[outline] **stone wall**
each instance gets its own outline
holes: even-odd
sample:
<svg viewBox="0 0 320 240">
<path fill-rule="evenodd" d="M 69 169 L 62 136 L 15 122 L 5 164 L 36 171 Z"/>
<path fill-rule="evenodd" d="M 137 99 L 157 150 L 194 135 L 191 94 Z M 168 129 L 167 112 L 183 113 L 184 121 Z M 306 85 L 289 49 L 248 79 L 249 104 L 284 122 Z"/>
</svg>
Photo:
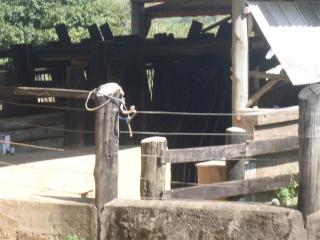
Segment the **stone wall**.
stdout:
<svg viewBox="0 0 320 240">
<path fill-rule="evenodd" d="M 246 240 L 255 239 L 280 239 L 301 240 L 306 239 L 306 233 L 304 226 L 302 215 L 298 211 L 284 208 L 262 205 L 220 202 L 202 202 L 180 201 L 139 201 L 115 200 L 105 206 L 102 218 L 102 236 L 101 240 L 127 240 L 131 239 L 138 240 L 142 239 L 147 240 L 151 239 L 166 240 L 178 240 L 217 239 L 221 240 L 228 239 Z"/>
<path fill-rule="evenodd" d="M 96 229 L 96 210 L 92 204 L 86 204 L 70 202 L 71 201 L 63 202 L 47 202 L 43 200 L 39 201 L 33 200 L 22 200 L 0 199 L 0 239 L 17 240 L 51 240 L 55 239 L 60 240 L 64 240 L 67 235 L 74 233 L 83 239 L 91 240 L 95 239 Z M 7 238 L 2 236 L 10 236 Z"/>
</svg>

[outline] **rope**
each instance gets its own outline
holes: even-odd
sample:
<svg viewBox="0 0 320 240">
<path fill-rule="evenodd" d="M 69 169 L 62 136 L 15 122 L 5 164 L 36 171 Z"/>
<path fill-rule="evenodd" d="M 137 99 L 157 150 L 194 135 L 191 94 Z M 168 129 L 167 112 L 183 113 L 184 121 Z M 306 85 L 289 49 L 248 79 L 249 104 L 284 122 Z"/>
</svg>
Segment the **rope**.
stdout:
<svg viewBox="0 0 320 240">
<path fill-rule="evenodd" d="M 86 100 L 85 105 L 86 110 L 92 112 L 96 111 L 100 109 L 106 105 L 110 102 L 110 98 L 108 98 L 108 100 L 100 105 L 92 108 L 88 107 L 88 103 L 90 98 L 91 98 L 92 93 L 94 93 L 98 90 L 95 89 L 91 91 L 90 91 Z"/>
<path fill-rule="evenodd" d="M 199 133 L 181 132 L 157 132 L 139 131 L 135 131 L 131 132 L 134 134 L 141 135 L 159 135 L 166 136 L 164 135 L 171 136 L 243 136 L 244 134 L 230 133 Z M 120 131 L 121 134 L 126 134 L 130 133 L 129 131 Z M 246 134 L 245 135 L 249 136 L 253 136 L 253 134 Z"/>
<path fill-rule="evenodd" d="M 27 147 L 36 149 L 49 150 L 58 151 L 63 152 L 65 150 L 60 148 L 55 148 L 42 146 L 30 144 L 21 143 L 10 141 L 10 144 L 14 145 L 19 146 Z M 0 140 L 0 143 L 7 143 L 3 140 Z"/>
<path fill-rule="evenodd" d="M 249 116 L 266 115 L 286 115 L 284 116 L 290 115 L 289 113 L 283 113 L 283 112 L 280 114 L 277 112 L 259 112 L 239 113 L 204 113 L 186 112 L 182 112 L 164 111 L 137 111 L 138 114 L 153 115 L 175 115 L 194 116 Z M 292 115 L 296 115 L 295 113 L 291 113 L 291 116 Z"/>
</svg>

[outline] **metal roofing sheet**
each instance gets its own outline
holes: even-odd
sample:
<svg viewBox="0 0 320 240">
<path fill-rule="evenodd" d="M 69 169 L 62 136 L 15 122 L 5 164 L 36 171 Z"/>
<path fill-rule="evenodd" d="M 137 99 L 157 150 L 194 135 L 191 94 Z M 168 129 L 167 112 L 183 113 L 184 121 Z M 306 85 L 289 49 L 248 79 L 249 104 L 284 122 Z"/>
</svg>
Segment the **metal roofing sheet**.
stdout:
<svg viewBox="0 0 320 240">
<path fill-rule="evenodd" d="M 320 82 L 320 1 L 276 1 L 268 2 L 264 1 L 262 2 L 250 2 L 249 6 L 254 17 L 270 45 L 289 77 L 293 85 L 300 85 Z"/>
</svg>

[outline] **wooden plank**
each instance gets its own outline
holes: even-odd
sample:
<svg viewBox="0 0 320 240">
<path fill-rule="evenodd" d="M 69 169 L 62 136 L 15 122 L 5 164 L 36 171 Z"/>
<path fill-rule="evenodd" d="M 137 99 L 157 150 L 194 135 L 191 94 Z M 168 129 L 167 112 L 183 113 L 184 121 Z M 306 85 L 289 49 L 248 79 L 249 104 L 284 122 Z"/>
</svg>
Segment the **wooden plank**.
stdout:
<svg viewBox="0 0 320 240">
<path fill-rule="evenodd" d="M 206 147 L 193 148 L 177 149 L 173 149 L 163 151 L 162 158 L 162 162 L 178 163 L 199 162 L 213 160 L 228 159 L 232 159 L 246 156 L 245 155 L 246 147 L 245 143 L 241 144 L 237 144 L 220 146 Z"/>
<path fill-rule="evenodd" d="M 90 25 L 88 28 L 88 31 L 91 39 L 95 41 L 102 42 L 103 42 L 103 39 L 100 31 L 97 25 L 96 24 L 92 24 L 94 25 Z"/>
<path fill-rule="evenodd" d="M 247 108 L 249 108 L 253 106 L 260 98 L 270 90 L 272 89 L 272 87 L 276 85 L 279 81 L 280 80 L 269 80 L 259 91 L 252 95 L 248 101 L 246 105 Z"/>
<path fill-rule="evenodd" d="M 112 31 L 108 23 L 106 23 L 100 26 L 100 30 L 104 39 L 104 41 L 112 40 L 114 36 L 113 35 Z"/>
<path fill-rule="evenodd" d="M 59 24 L 55 26 L 56 33 L 58 37 L 60 43 L 64 46 L 70 46 L 72 44 L 71 39 L 68 32 L 67 28 L 65 24 Z"/>
<path fill-rule="evenodd" d="M 275 80 L 282 81 L 280 80 L 286 81 L 290 81 L 289 77 L 285 74 L 273 74 L 262 72 L 254 71 L 250 71 L 249 73 L 249 77 L 252 78 L 264 79 Z"/>
<path fill-rule="evenodd" d="M 236 144 L 219 146 L 203 147 L 196 148 L 174 149 L 164 150 L 161 159 L 162 163 L 166 162 L 175 163 L 201 162 L 205 161 L 216 160 L 226 160 L 233 161 L 238 159 L 238 158 L 259 156 L 260 155 L 272 154 L 282 152 L 297 150 L 298 148 L 298 137 L 291 137 L 287 138 L 273 139 L 254 141 L 248 141 L 242 144 Z"/>
<path fill-rule="evenodd" d="M 244 180 L 224 182 L 192 187 L 176 189 L 175 190 L 167 191 L 164 198 L 178 199 L 207 200 L 211 200 L 229 197 L 249 194 L 261 192 L 265 192 L 279 189 L 279 188 L 288 186 L 289 182 L 293 179 L 297 180 L 297 175 L 287 174 L 289 175 L 284 175 L 269 177 L 259 178 Z"/>
<path fill-rule="evenodd" d="M 0 119 L 0 130 L 1 132 L 13 130 L 29 128 L 39 126 L 37 125 L 44 126 L 59 125 L 63 124 L 64 113 L 53 113 L 51 114 L 31 115 L 32 116 L 17 117 Z"/>
<path fill-rule="evenodd" d="M 319 186 L 320 178 L 320 132 L 319 134 L 320 122 L 319 112 L 320 104 L 320 83 L 305 87 L 300 93 L 299 98 L 300 119 L 299 124 L 300 147 L 299 154 L 299 166 L 301 177 L 298 200 L 298 208 L 302 213 L 304 217 L 320 210 L 320 190 Z"/>
<path fill-rule="evenodd" d="M 67 98 L 82 99 L 86 99 L 90 91 L 84 90 L 65 89 L 59 88 L 48 88 L 26 87 L 15 87 L 1 86 L 0 91 L 0 95 L 5 96 L 15 95 L 22 96 L 26 96 L 47 97 L 56 97 Z"/>
<path fill-rule="evenodd" d="M 252 157 L 260 155 L 271 154 L 275 153 L 291 151 L 299 149 L 299 137 L 289 137 L 287 138 L 273 139 L 254 141 L 247 141 L 247 145 L 246 154 L 247 157 Z"/>
</svg>

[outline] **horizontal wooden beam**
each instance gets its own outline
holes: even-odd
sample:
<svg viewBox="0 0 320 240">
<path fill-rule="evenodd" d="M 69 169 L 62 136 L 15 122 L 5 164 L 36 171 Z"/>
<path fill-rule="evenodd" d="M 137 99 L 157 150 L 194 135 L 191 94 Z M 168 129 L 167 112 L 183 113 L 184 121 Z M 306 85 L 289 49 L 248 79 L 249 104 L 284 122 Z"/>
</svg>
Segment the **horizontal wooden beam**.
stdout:
<svg viewBox="0 0 320 240">
<path fill-rule="evenodd" d="M 84 90 L 63 89 L 59 88 L 47 88 L 25 87 L 17 87 L 1 86 L 0 89 L 0 96 L 10 96 L 14 95 L 21 96 L 45 97 L 58 97 L 65 98 L 82 99 L 86 99 L 90 91 Z"/>
<path fill-rule="evenodd" d="M 159 42 L 160 41 L 145 42 L 145 44 L 132 44 L 134 45 L 120 43 L 110 42 L 107 46 L 105 55 L 109 56 L 110 59 L 115 58 L 135 56 L 153 57 L 162 56 L 174 56 L 178 55 L 185 56 L 193 56 L 213 54 L 227 54 L 230 52 L 231 46 L 230 44 L 225 42 L 219 41 L 205 41 L 201 42 L 184 40 L 174 41 L 175 40 L 171 41 Z"/>
<path fill-rule="evenodd" d="M 214 8 L 208 7 L 196 8 L 196 7 L 172 9 L 168 8 L 162 8 L 161 9 L 159 5 L 155 6 L 151 6 L 150 8 L 146 8 L 146 16 L 150 19 L 160 18 L 179 17 L 184 17 L 191 16 L 189 17 L 196 16 L 208 16 L 223 15 L 230 14 L 231 10 L 230 8 L 220 7 L 222 8 Z"/>
<path fill-rule="evenodd" d="M 293 151 L 298 149 L 299 140 L 298 137 L 290 137 L 277 139 L 247 141 L 246 143 L 240 144 L 225 145 L 221 146 L 202 147 L 196 148 L 174 149 L 165 150 L 162 154 L 161 160 L 164 164 L 166 162 L 175 163 L 187 163 L 194 162 L 192 163 L 214 160 L 223 160 L 230 161 L 235 160 L 241 158 L 248 158 L 262 155 L 273 154 L 281 152 Z"/>
<path fill-rule="evenodd" d="M 273 74 L 262 72 L 254 71 L 250 71 L 249 73 L 249 77 L 252 78 L 264 79 L 275 80 L 282 81 L 280 80 L 286 81 L 290 81 L 289 77 L 285 74 Z"/>
<path fill-rule="evenodd" d="M 299 176 L 295 175 L 287 174 L 289 175 L 283 175 L 268 177 L 259 178 L 244 180 L 224 182 L 192 187 L 182 188 L 169 191 L 165 192 L 164 198 L 178 199 L 207 200 L 211 200 L 223 198 L 243 195 L 261 192 L 265 192 L 279 189 L 279 188 L 288 186 L 288 185 L 292 179 L 297 180 Z"/>
<path fill-rule="evenodd" d="M 162 155 L 162 162 L 178 163 L 199 162 L 207 161 L 211 160 L 232 159 L 234 158 L 245 157 L 246 145 L 245 143 L 243 144 L 225 145 L 221 146 L 205 147 L 193 148 L 165 150 Z"/>
</svg>

